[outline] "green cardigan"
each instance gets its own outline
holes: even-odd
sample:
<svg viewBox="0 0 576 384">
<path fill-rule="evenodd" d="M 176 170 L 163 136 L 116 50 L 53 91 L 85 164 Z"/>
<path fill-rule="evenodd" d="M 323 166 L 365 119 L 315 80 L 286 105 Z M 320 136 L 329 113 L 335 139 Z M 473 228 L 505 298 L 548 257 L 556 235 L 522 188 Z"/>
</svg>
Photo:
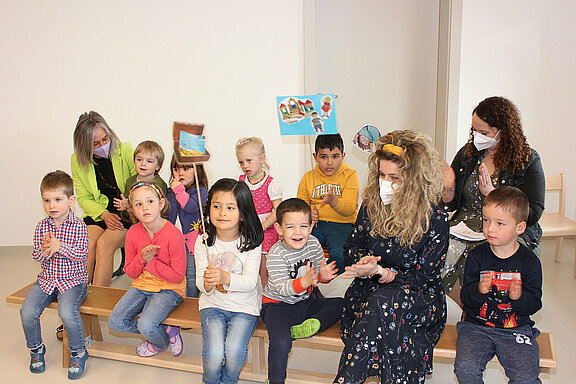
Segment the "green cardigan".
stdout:
<svg viewBox="0 0 576 384">
<path fill-rule="evenodd" d="M 101 193 L 97 185 L 95 170 L 93 163 L 85 168 L 80 166 L 75 154 L 72 154 L 71 161 L 71 168 L 77 200 L 84 212 L 83 217 L 89 216 L 96 221 L 102 221 L 99 217 L 106 209 L 108 205 L 108 197 Z M 136 174 L 134 162 L 134 151 L 132 146 L 128 143 L 121 143 L 113 152 L 111 156 L 111 160 L 117 185 L 124 195 L 126 191 L 124 191 L 128 178 Z"/>
</svg>

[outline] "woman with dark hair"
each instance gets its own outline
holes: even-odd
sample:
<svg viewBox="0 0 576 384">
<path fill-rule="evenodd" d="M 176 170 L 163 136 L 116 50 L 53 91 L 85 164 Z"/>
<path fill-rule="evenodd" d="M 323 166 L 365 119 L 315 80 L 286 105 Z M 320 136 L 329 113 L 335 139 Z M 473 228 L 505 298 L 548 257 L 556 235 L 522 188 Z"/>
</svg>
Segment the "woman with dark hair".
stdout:
<svg viewBox="0 0 576 384">
<path fill-rule="evenodd" d="M 450 222 L 451 227 L 461 222 L 474 232 L 482 233 L 482 207 L 484 199 L 491 190 L 504 186 L 518 187 L 527 195 L 530 203 L 530 211 L 525 232 L 519 236 L 519 241 L 538 254 L 542 230 L 538 222 L 544 209 L 545 187 L 545 178 L 539 154 L 529 146 L 523 131 L 519 111 L 511 101 L 502 97 L 489 97 L 478 104 L 472 114 L 472 123 L 468 143 L 459 150 L 450 167 L 445 166 L 442 200 L 447 211 L 455 211 Z M 472 248 L 484 241 L 470 241 L 451 235 L 443 281 L 444 287 L 448 295 L 461 306 L 460 289 L 466 257 Z"/>
<path fill-rule="evenodd" d="M 375 376 L 383 383 L 412 383 L 423 382 L 426 374 L 431 374 L 434 347 L 439 339 L 446 321 L 446 303 L 441 281 L 441 276 L 448 239 L 448 218 L 438 205 L 442 189 L 442 163 L 429 138 L 418 131 L 393 131 L 376 142 L 376 152 L 370 156 L 368 183 L 363 192 L 363 203 L 352 232 L 345 245 L 345 277 L 354 278 L 345 295 L 345 312 L 341 322 L 341 334 L 344 346 L 335 383 L 361 383 L 371 376 Z"/>
<path fill-rule="evenodd" d="M 128 192 L 124 190 L 128 178 L 136 174 L 134 162 L 133 147 L 128 143 L 122 143 L 101 115 L 92 111 L 82 114 L 79 118 L 73 135 L 74 147 L 71 162 L 72 175 L 78 203 L 84 212 L 84 221 L 88 227 L 89 243 L 87 262 L 87 268 L 90 281 L 95 285 L 108 286 L 112 277 L 114 256 L 115 251 L 124 245 L 126 233 L 130 225 L 129 218 L 121 218 L 120 213 L 114 205 L 114 199 L 119 199 Z"/>
</svg>

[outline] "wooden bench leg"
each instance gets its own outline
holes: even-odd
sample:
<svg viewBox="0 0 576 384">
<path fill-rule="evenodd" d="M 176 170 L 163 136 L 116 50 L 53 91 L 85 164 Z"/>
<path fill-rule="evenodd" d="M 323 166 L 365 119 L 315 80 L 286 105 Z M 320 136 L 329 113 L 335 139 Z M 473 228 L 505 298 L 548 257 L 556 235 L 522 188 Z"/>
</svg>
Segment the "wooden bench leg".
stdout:
<svg viewBox="0 0 576 384">
<path fill-rule="evenodd" d="M 267 374 L 267 368 L 265 358 L 265 347 L 264 338 L 260 337 L 252 337 L 250 342 L 251 346 L 252 370 L 254 373 L 258 373 Z"/>
<path fill-rule="evenodd" d="M 556 240 L 555 260 L 555 262 L 560 262 L 561 254 L 563 243 L 563 238 L 562 236 L 558 236 Z"/>
<path fill-rule="evenodd" d="M 90 337 L 93 340 L 99 341 L 103 341 L 100 325 L 98 320 L 98 316 L 94 315 L 89 315 L 81 314 L 83 324 L 84 332 L 84 338 Z M 63 335 L 62 366 L 67 369 L 69 366 L 70 355 L 69 348 L 69 339 L 65 328 L 64 327 Z"/>
</svg>

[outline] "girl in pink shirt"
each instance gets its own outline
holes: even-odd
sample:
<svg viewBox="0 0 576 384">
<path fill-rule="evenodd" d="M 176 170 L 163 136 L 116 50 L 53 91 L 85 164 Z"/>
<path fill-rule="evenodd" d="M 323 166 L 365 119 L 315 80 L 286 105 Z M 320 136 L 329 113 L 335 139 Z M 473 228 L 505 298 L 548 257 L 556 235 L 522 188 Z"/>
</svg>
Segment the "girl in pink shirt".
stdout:
<svg viewBox="0 0 576 384">
<path fill-rule="evenodd" d="M 161 324 L 179 304 L 185 295 L 186 250 L 183 235 L 173 224 L 163 218 L 169 209 L 169 205 L 158 186 L 152 183 L 140 182 L 132 187 L 129 194 L 130 212 L 139 222 L 131 227 L 126 236 L 126 263 L 123 271 L 133 280 L 132 286 L 115 306 L 109 318 L 109 328 L 119 332 L 140 333 L 147 339 L 136 348 L 136 353 L 143 357 L 151 356 L 169 347 L 173 356 L 182 354 L 183 346 L 179 328 Z"/>
<path fill-rule="evenodd" d="M 266 285 L 268 278 L 268 273 L 266 267 L 266 256 L 271 246 L 275 244 L 278 240 L 278 235 L 273 225 L 276 221 L 276 217 L 275 210 L 282 201 L 282 186 L 278 181 L 270 176 L 268 172 L 270 168 L 266 160 L 265 148 L 261 139 L 256 137 L 241 138 L 236 144 L 236 153 L 238 161 L 244 174 L 239 176 L 239 180 L 246 182 L 252 194 L 256 210 L 264 231 L 264 240 L 262 244 L 262 253 L 260 269 L 260 275 L 262 287 Z"/>
</svg>

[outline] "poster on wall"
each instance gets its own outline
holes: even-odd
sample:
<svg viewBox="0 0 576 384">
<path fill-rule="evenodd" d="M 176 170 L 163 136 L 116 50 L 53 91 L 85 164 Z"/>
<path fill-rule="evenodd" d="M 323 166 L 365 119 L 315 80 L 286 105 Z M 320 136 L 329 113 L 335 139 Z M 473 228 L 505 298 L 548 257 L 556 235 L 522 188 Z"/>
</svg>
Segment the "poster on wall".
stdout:
<svg viewBox="0 0 576 384">
<path fill-rule="evenodd" d="M 371 124 L 364 124 L 354 135 L 352 140 L 354 145 L 359 149 L 364 152 L 369 153 L 373 153 L 376 148 L 376 143 L 382 135 L 378 128 Z"/>
<path fill-rule="evenodd" d="M 321 94 L 319 95 L 291 96 L 283 96 L 277 97 L 277 109 L 280 125 L 281 135 L 309 135 L 332 134 L 338 133 L 336 121 L 335 98 L 334 94 Z"/>
</svg>

